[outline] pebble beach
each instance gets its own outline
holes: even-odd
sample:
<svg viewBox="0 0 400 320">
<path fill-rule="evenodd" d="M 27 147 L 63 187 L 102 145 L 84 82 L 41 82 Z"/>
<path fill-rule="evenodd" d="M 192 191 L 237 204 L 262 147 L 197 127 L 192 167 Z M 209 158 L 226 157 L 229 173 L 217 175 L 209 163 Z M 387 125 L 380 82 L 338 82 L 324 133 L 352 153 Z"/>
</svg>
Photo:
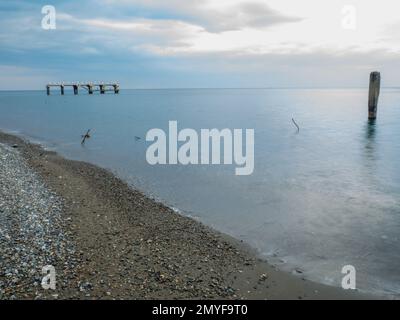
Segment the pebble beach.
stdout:
<svg viewBox="0 0 400 320">
<path fill-rule="evenodd" d="M 0 133 L 0 254 L 0 299 L 265 299 L 365 299 L 367 295 L 318 284 L 281 271 L 261 260 L 243 243 L 211 229 L 197 221 L 181 215 L 159 202 L 134 189 L 108 171 L 87 163 L 64 159 L 55 153 L 11 135 Z M 42 289 L 42 268 L 47 265 L 54 266 L 57 276 L 57 286 L 55 290 Z"/>
<path fill-rule="evenodd" d="M 0 299 L 41 298 L 43 294 L 41 290 L 41 281 L 43 277 L 40 266 L 44 267 L 48 265 L 63 266 L 63 278 L 74 268 L 76 262 L 74 258 L 75 249 L 65 226 L 66 222 L 62 214 L 63 210 L 63 202 L 61 198 L 47 188 L 38 176 L 26 163 L 17 150 L 18 145 L 8 146 L 0 143 L 0 175 L 1 179 L 0 192 L 0 250 L 2 259 L 0 261 L 1 278 L 0 283 Z M 57 297 L 57 293 L 52 296 Z"/>
</svg>

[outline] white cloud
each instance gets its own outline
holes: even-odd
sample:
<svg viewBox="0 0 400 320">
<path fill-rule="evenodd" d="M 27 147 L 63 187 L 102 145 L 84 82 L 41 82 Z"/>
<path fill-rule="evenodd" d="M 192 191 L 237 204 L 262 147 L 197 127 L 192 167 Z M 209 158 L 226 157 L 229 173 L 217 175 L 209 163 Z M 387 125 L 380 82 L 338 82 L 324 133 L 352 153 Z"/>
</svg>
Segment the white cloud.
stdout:
<svg viewBox="0 0 400 320">
<path fill-rule="evenodd" d="M 68 51 L 71 44 L 79 47 L 77 51 L 98 53 L 105 49 L 116 51 L 127 50 L 140 51 L 158 55 L 199 54 L 218 52 L 235 52 L 239 54 L 257 55 L 272 54 L 300 54 L 324 51 L 333 55 L 369 52 L 380 50 L 390 52 L 400 52 L 400 43 L 397 10 L 400 6 L 396 0 L 381 0 L 388 5 L 377 6 L 374 0 L 353 0 L 357 10 L 357 28 L 353 31 L 346 30 L 341 27 L 342 9 L 347 0 L 334 0 L 330 1 L 310 0 L 295 1 L 287 0 L 269 0 L 267 5 L 262 0 L 220 0 L 216 1 L 206 0 L 189 1 L 185 0 L 102 0 L 103 11 L 109 8 L 122 14 L 127 7 L 141 6 L 156 12 L 160 11 L 164 12 L 163 18 L 148 18 L 137 16 L 125 17 L 97 16 L 94 12 L 78 11 L 63 12 L 61 7 L 58 11 L 57 30 L 52 34 L 39 30 L 32 17 L 5 18 L 0 24 L 0 43 L 6 47 L 22 48 L 26 47 L 59 49 Z M 59 34 L 63 32 L 73 32 L 73 36 Z"/>
<path fill-rule="evenodd" d="M 172 0 L 168 1 L 158 0 L 103 0 L 103 3 L 115 6 L 140 6 L 155 9 L 165 10 L 171 14 L 180 15 L 184 21 L 193 23 L 201 26 L 210 32 L 221 32 L 234 30 L 238 30 L 244 28 L 263 28 L 278 24 L 300 21 L 300 17 L 286 15 L 271 8 L 265 1 L 257 0 L 217 0 L 219 1 L 211 0 Z"/>
<path fill-rule="evenodd" d="M 146 52 L 162 55 L 191 54 L 235 51 L 240 54 L 300 54 L 324 51 L 332 54 L 361 53 L 383 50 L 389 52 L 400 52 L 400 39 L 394 35 L 385 34 L 386 26 L 399 20 L 392 12 L 400 5 L 393 0 L 381 0 L 391 5 L 379 9 L 383 15 L 377 15 L 373 0 L 354 0 L 357 11 L 357 30 L 343 30 L 341 23 L 343 18 L 342 9 L 347 2 L 343 0 L 334 0 L 327 2 L 316 0 L 291 1 L 287 0 L 270 0 L 268 7 L 264 1 L 254 0 L 250 1 L 230 0 L 211 1 L 207 0 L 186 1 L 180 0 L 165 1 L 157 0 L 142 0 L 126 1 L 102 0 L 106 4 L 118 7 L 122 10 L 123 6 L 139 5 L 154 10 L 166 10 L 172 17 L 174 13 L 178 18 L 162 19 L 138 18 L 110 19 L 102 17 L 78 18 L 71 19 L 79 26 L 87 26 L 86 32 L 94 35 L 99 34 L 112 36 L 125 48 L 142 49 Z"/>
</svg>

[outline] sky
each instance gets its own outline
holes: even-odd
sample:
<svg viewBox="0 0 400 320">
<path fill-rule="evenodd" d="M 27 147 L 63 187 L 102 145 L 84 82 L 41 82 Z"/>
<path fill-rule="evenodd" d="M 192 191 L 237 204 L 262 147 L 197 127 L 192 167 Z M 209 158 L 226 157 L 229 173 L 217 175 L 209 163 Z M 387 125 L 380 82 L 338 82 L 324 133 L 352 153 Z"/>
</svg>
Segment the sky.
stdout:
<svg viewBox="0 0 400 320">
<path fill-rule="evenodd" d="M 222 88 L 245 87 L 364 87 L 368 85 L 369 72 L 377 70 L 381 71 L 383 86 L 400 86 L 400 2 L 396 0 L 225 0 L 91 0 L 71 1 L 0 0 L 0 90 L 27 89 L 43 89 L 47 82 L 90 81 L 118 81 L 122 88 Z M 46 5 L 55 6 L 55 29 L 42 28 L 43 13 L 41 9 Z"/>
</svg>

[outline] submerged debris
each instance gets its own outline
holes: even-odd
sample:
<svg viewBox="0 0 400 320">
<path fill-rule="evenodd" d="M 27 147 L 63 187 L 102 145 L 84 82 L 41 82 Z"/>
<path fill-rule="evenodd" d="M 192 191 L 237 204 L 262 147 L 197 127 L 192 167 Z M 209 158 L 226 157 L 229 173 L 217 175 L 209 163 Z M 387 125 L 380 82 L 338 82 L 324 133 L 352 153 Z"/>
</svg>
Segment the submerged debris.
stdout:
<svg viewBox="0 0 400 320">
<path fill-rule="evenodd" d="M 299 126 L 298 125 L 294 119 L 293 117 L 292 120 L 293 123 L 296 127 L 297 128 L 297 132 L 301 131 L 300 130 Z"/>
<path fill-rule="evenodd" d="M 89 139 L 91 137 L 89 133 L 90 133 L 91 129 L 88 129 L 86 133 L 86 134 L 81 136 L 82 138 L 81 144 L 83 145 L 85 143 L 86 139 Z"/>
</svg>

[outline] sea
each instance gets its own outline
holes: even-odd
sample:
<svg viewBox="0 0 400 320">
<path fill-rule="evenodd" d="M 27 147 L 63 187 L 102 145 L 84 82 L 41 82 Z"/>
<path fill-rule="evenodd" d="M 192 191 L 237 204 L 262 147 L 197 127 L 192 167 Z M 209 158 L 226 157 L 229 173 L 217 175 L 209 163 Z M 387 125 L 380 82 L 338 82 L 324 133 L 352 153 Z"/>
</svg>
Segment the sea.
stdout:
<svg viewBox="0 0 400 320">
<path fill-rule="evenodd" d="M 368 121 L 368 91 L 362 88 L 348 89 L 279 88 L 275 89 L 185 89 L 121 90 L 120 94 L 109 93 L 89 95 L 83 91 L 76 95 L 68 91 L 62 96 L 53 88 L 50 97 L 43 91 L 0 91 L 0 130 L 22 136 L 70 159 L 86 161 L 108 169 L 133 186 L 180 212 L 209 226 L 243 241 L 256 250 L 259 256 L 279 268 L 317 282 L 340 287 L 344 276 L 343 267 L 350 265 L 356 269 L 356 286 L 359 291 L 400 297 L 400 88 L 382 88 L 380 96 L 377 121 Z M 150 129 L 159 128 L 168 133 L 168 121 L 177 121 L 178 130 L 190 128 L 198 132 L 202 129 L 254 129 L 254 172 L 250 175 L 235 175 L 236 164 L 184 165 L 179 164 L 151 165 L 146 161 L 146 151 L 153 142 L 146 141 L 146 135 Z M 82 146 L 81 137 L 89 128 L 91 137 Z"/>
</svg>

